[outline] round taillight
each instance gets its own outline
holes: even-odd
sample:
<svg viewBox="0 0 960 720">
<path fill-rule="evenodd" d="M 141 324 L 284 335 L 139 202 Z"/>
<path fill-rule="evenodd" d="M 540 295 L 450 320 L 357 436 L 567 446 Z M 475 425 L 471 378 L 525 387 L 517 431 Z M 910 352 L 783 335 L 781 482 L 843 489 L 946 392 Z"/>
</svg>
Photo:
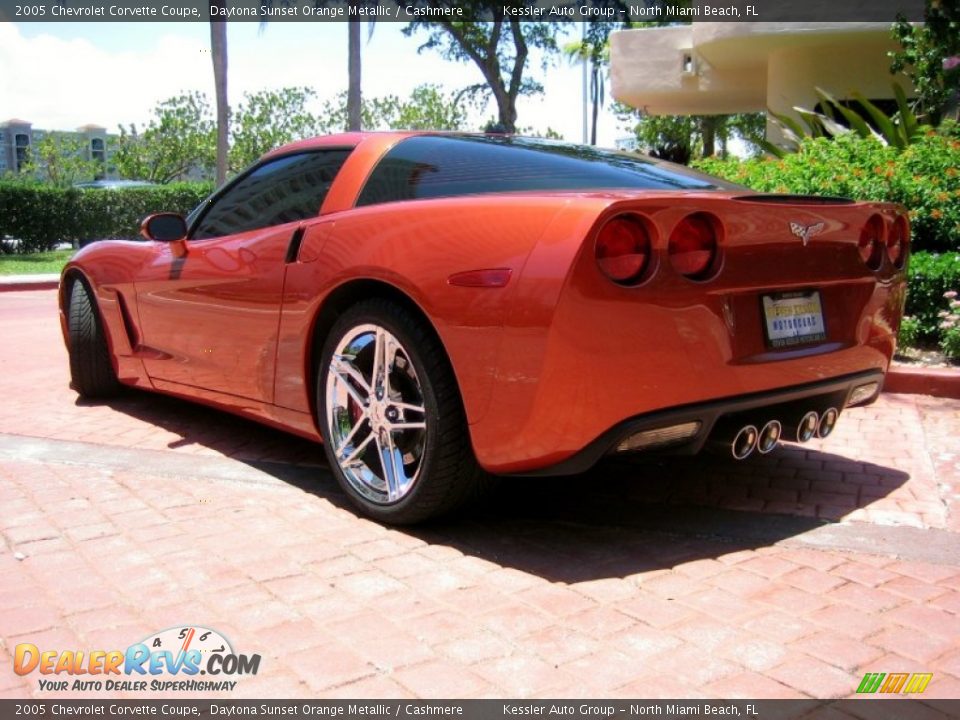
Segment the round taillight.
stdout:
<svg viewBox="0 0 960 720">
<path fill-rule="evenodd" d="M 639 280 L 647 267 L 651 253 L 651 242 L 649 234 L 641 221 L 630 216 L 618 216 L 607 222 L 598 233 L 595 248 L 596 260 L 601 271 L 609 278 L 618 284 L 630 284 Z"/>
<path fill-rule="evenodd" d="M 894 222 L 889 236 L 887 242 L 887 254 L 892 265 L 898 269 L 902 267 L 906 258 L 909 240 L 909 228 L 907 220 L 905 216 L 899 215 Z"/>
<path fill-rule="evenodd" d="M 676 227 L 671 234 L 668 247 L 668 252 L 671 264 L 677 272 L 691 279 L 703 279 L 715 269 L 718 252 L 717 221 L 711 216 L 705 213 L 694 213 L 684 218 Z"/>
<path fill-rule="evenodd" d="M 884 221 L 879 215 L 872 215 L 861 231 L 858 246 L 860 256 L 866 265 L 871 269 L 875 270 L 879 268 L 882 261 L 884 245 Z"/>
</svg>

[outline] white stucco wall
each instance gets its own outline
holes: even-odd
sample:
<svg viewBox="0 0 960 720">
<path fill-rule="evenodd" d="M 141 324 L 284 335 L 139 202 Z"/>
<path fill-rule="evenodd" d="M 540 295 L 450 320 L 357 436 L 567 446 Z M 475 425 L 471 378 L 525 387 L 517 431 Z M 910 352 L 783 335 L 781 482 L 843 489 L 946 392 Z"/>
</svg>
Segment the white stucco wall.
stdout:
<svg viewBox="0 0 960 720">
<path fill-rule="evenodd" d="M 772 110 L 797 117 L 793 107 L 812 108 L 818 103 L 815 87 L 821 87 L 842 100 L 856 90 L 870 98 L 893 98 L 892 77 L 889 72 L 889 52 L 897 48 L 885 23 L 696 23 L 684 26 L 618 31 L 611 35 L 611 92 L 617 100 L 655 115 L 718 114 Z M 768 123 L 768 135 L 773 142 L 780 139 L 779 130 Z M 692 58 L 694 66 L 685 73 L 684 56 Z M 898 80 L 910 91 L 907 79 L 900 75 Z"/>
</svg>

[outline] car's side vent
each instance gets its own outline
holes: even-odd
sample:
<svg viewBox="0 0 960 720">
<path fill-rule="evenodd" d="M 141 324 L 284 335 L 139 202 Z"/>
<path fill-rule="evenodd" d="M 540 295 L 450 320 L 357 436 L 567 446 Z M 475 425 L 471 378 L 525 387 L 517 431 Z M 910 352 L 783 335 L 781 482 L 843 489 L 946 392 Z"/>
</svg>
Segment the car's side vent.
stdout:
<svg viewBox="0 0 960 720">
<path fill-rule="evenodd" d="M 122 293 L 117 292 L 117 302 L 123 325 L 131 349 L 135 351 L 140 344 L 139 334 L 136 326 L 131 316 L 125 299 Z"/>
<path fill-rule="evenodd" d="M 298 258 L 305 231 L 304 226 L 298 226 L 294 232 L 291 238 L 285 258 L 285 262 L 288 264 L 295 262 Z"/>
</svg>

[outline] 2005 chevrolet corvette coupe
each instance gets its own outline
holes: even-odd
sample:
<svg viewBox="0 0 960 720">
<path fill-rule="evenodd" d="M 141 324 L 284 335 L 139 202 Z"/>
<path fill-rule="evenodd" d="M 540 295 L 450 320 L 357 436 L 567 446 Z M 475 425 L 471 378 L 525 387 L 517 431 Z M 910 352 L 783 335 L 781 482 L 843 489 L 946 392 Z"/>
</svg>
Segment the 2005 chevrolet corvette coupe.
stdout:
<svg viewBox="0 0 960 720">
<path fill-rule="evenodd" d="M 904 300 L 909 227 L 903 207 L 835 198 L 760 194 L 648 158 L 513 136 L 415 133 L 355 133 L 305 140 L 277 149 L 220 189 L 186 218 L 163 212 L 143 221 L 143 241 L 103 241 L 86 246 L 65 268 L 60 288 L 61 318 L 74 388 L 84 397 L 104 397 L 128 385 L 200 401 L 322 442 L 333 473 L 351 500 L 365 513 L 386 522 L 410 523 L 450 510 L 469 498 L 489 475 L 573 474 L 614 453 L 694 453 L 711 446 L 741 458 L 774 450 L 781 438 L 800 442 L 829 435 L 844 408 L 873 401 L 893 353 Z"/>
</svg>

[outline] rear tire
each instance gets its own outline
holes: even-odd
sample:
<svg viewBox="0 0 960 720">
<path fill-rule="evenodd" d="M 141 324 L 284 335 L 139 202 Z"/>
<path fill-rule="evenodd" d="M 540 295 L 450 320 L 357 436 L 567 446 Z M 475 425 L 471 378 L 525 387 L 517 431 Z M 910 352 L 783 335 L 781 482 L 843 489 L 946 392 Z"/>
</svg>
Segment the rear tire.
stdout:
<svg viewBox="0 0 960 720">
<path fill-rule="evenodd" d="M 68 325 L 71 386 L 81 397 L 91 399 L 107 398 L 117 395 L 121 388 L 111 361 L 107 340 L 93 295 L 86 282 L 78 278 L 72 285 L 69 304 Z"/>
<path fill-rule="evenodd" d="M 333 474 L 353 504 L 369 517 L 389 524 L 411 524 L 451 512 L 478 495 L 486 477 L 477 465 L 471 446 L 461 399 L 446 353 L 428 324 L 409 310 L 386 299 L 375 298 L 353 305 L 335 322 L 322 348 L 318 375 L 317 404 L 326 455 Z"/>
</svg>

